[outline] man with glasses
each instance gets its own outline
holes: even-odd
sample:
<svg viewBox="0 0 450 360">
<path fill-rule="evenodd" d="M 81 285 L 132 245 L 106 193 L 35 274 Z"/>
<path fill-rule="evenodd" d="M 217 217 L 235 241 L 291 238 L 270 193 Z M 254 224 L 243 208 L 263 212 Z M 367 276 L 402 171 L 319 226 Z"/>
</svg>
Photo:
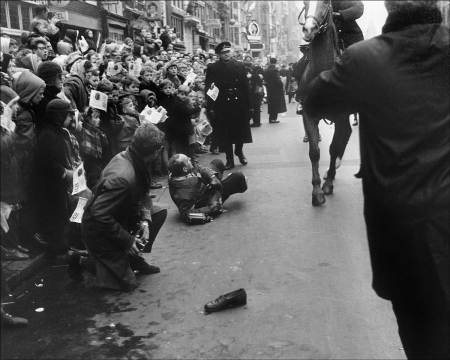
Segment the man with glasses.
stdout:
<svg viewBox="0 0 450 360">
<path fill-rule="evenodd" d="M 206 72 L 205 89 L 207 101 L 207 110 L 214 129 L 213 137 L 213 141 L 219 145 L 226 153 L 226 168 L 231 170 L 234 166 L 233 143 L 235 146 L 234 153 L 238 158 L 242 165 L 247 165 L 247 160 L 243 152 L 243 144 L 252 142 L 251 132 L 249 123 L 250 115 L 250 111 L 249 86 L 245 66 L 232 58 L 233 53 L 230 42 L 222 42 L 217 46 L 215 50 L 219 57 L 219 61 L 209 64 Z M 215 99 L 208 95 L 210 90 L 218 90 L 218 95 Z"/>
<path fill-rule="evenodd" d="M 47 42 L 44 38 L 36 38 L 31 41 L 30 47 L 33 52 L 40 60 L 45 61 L 46 61 L 48 57 L 48 53 Z"/>
</svg>

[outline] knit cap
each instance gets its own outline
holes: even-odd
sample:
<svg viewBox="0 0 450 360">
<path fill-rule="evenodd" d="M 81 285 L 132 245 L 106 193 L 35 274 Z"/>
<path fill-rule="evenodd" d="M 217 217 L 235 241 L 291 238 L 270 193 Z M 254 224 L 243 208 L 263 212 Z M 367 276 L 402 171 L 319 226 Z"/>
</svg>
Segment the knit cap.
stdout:
<svg viewBox="0 0 450 360">
<path fill-rule="evenodd" d="M 57 78 L 61 76 L 62 74 L 62 70 L 60 66 L 56 63 L 51 61 L 45 61 L 39 65 L 36 75 L 40 77 L 43 81 L 44 80 L 46 84 L 53 84 Z"/>
</svg>

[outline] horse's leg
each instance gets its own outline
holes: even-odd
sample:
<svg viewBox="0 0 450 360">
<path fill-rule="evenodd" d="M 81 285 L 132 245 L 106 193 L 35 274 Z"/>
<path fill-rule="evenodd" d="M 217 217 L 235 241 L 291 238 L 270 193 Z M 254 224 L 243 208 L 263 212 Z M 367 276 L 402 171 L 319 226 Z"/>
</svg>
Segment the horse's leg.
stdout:
<svg viewBox="0 0 450 360">
<path fill-rule="evenodd" d="M 332 143 L 331 142 L 329 150 L 330 158 L 330 163 L 329 168 L 327 172 L 327 178 L 324 183 L 322 189 L 325 194 L 328 195 L 332 194 L 334 189 L 333 181 L 334 181 L 336 173 L 336 161 L 338 157 L 342 159 L 344 153 L 352 131 L 349 121 L 348 115 L 338 115 L 333 119 L 335 126 Z"/>
<path fill-rule="evenodd" d="M 319 137 L 318 120 L 309 118 L 307 114 L 303 114 L 306 134 L 309 139 L 309 155 L 312 167 L 312 183 L 313 187 L 312 198 L 312 206 L 319 206 L 324 204 L 326 200 L 323 192 L 320 186 L 321 182 L 319 171 L 320 149 L 318 145 L 319 141 L 318 142 Z"/>
</svg>

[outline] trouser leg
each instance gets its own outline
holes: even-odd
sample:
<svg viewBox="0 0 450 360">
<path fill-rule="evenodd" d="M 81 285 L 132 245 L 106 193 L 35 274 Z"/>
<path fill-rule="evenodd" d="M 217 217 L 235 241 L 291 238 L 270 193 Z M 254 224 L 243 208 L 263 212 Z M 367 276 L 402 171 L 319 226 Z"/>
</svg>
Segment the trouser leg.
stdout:
<svg viewBox="0 0 450 360">
<path fill-rule="evenodd" d="M 167 217 L 167 210 L 164 209 L 152 215 L 152 223 L 150 228 L 149 239 L 149 240 L 143 251 L 149 253 L 151 252 L 153 244 L 156 238 L 156 237 L 165 221 Z"/>
<path fill-rule="evenodd" d="M 334 154 L 338 157 L 342 159 L 348 142 L 352 131 L 347 115 L 345 120 L 340 120 L 335 123 L 335 127 L 332 142 L 330 146 L 330 155 Z"/>
<path fill-rule="evenodd" d="M 242 156 L 243 154 L 243 143 L 236 143 L 235 146 L 235 151 L 234 153 L 238 156 Z"/>
<path fill-rule="evenodd" d="M 414 299 L 415 295 L 411 294 L 406 298 L 392 300 L 393 309 L 397 319 L 399 333 L 404 349 L 406 356 L 410 359 L 446 359 L 450 358 L 450 347 L 449 314 L 438 307 L 432 307 L 418 303 Z"/>
<path fill-rule="evenodd" d="M 236 172 L 231 174 L 222 181 L 222 187 L 223 185 L 222 194 L 222 200 L 225 201 L 233 194 L 238 193 L 244 193 L 247 189 L 247 183 L 244 175 L 240 172 Z"/>
</svg>

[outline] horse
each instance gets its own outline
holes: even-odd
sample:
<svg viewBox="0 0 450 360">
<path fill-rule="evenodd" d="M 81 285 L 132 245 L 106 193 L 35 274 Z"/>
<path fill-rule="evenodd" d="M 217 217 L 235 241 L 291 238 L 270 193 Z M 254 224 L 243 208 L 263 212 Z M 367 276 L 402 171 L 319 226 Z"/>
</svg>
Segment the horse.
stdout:
<svg viewBox="0 0 450 360">
<path fill-rule="evenodd" d="M 310 82 L 323 71 L 331 69 L 335 61 L 341 52 L 338 36 L 333 20 L 333 12 L 331 0 L 321 0 L 317 1 L 304 1 L 304 7 L 299 16 L 299 22 L 302 27 L 303 35 L 304 40 L 309 43 L 308 63 L 303 74 L 302 82 L 306 87 L 306 97 L 308 84 Z M 312 183 L 313 187 L 312 198 L 312 206 L 322 206 L 326 201 L 325 195 L 332 195 L 334 188 L 333 182 L 336 174 L 336 165 L 337 159 L 342 159 L 344 152 L 352 131 L 349 122 L 349 114 L 335 114 L 327 120 L 335 123 L 335 129 L 329 150 L 330 158 L 330 162 L 323 186 L 321 188 L 321 179 L 319 171 L 320 150 L 319 146 L 320 136 L 318 126 L 320 119 L 312 118 L 305 111 L 302 116 L 306 134 L 309 139 L 309 156 L 312 167 Z M 346 117 L 348 121 L 343 121 L 342 117 Z"/>
</svg>

